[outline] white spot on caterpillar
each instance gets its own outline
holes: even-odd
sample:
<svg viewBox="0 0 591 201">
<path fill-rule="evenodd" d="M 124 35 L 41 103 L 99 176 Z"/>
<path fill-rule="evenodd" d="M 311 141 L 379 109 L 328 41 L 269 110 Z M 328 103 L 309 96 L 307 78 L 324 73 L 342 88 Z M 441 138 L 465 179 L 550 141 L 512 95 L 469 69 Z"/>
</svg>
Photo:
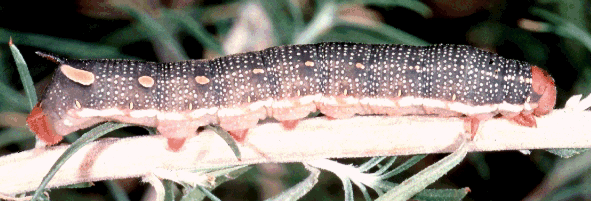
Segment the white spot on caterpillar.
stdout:
<svg viewBox="0 0 591 201">
<path fill-rule="evenodd" d="M 204 85 L 210 82 L 210 81 L 207 77 L 203 76 L 197 76 L 195 79 L 197 83 Z"/>
<path fill-rule="evenodd" d="M 153 86 L 154 84 L 154 79 L 148 76 L 142 76 L 138 78 L 138 82 L 144 87 L 149 88 Z"/>
<path fill-rule="evenodd" d="M 69 79 L 75 82 L 79 83 L 83 85 L 89 85 L 93 83 L 95 79 L 95 77 L 93 73 L 88 71 L 77 69 L 65 64 L 64 64 L 60 66 L 60 71 Z"/>
<path fill-rule="evenodd" d="M 63 123 L 65 123 L 63 124 L 67 126 L 71 126 L 74 124 L 68 119 L 64 119 Z"/>
<path fill-rule="evenodd" d="M 312 61 L 306 61 L 304 64 L 309 67 L 313 67 L 314 66 L 314 62 Z"/>
</svg>

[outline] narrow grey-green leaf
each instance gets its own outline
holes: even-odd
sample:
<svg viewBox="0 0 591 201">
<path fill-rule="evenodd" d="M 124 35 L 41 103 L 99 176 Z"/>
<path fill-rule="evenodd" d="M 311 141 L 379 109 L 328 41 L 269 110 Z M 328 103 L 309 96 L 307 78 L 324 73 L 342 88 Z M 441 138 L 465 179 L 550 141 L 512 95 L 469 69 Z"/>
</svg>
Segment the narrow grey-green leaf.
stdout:
<svg viewBox="0 0 591 201">
<path fill-rule="evenodd" d="M 82 183 L 72 184 L 70 185 L 59 187 L 62 188 L 76 189 L 81 188 L 88 188 L 94 186 L 94 183 L 92 182 L 84 182 Z"/>
<path fill-rule="evenodd" d="M 404 44 L 415 45 L 422 46 L 429 45 L 429 43 L 415 36 L 401 30 L 380 22 L 372 21 L 372 25 L 368 26 L 365 24 L 355 23 L 350 21 L 340 20 L 336 20 L 335 24 L 336 23 L 339 25 L 347 26 L 374 31 L 379 33 L 383 35 L 397 40 Z"/>
<path fill-rule="evenodd" d="M 310 170 L 310 174 L 307 178 L 300 182 L 296 185 L 282 192 L 278 195 L 271 198 L 267 199 L 267 201 L 294 201 L 299 199 L 309 192 L 316 184 L 321 171 L 319 169 L 306 165 L 306 169 Z"/>
<path fill-rule="evenodd" d="M 222 201 L 214 195 L 207 189 L 201 186 L 197 186 L 196 188 L 197 188 L 203 192 L 206 196 L 207 197 L 214 201 Z"/>
<path fill-rule="evenodd" d="M 0 99 L 6 101 L 4 104 L 10 105 L 11 108 L 15 108 L 13 109 L 16 110 L 30 111 L 30 109 L 27 103 L 28 102 L 23 101 L 26 97 L 22 95 L 15 90 L 8 86 L 7 84 L 0 82 L 0 91 L 3 93 L 0 93 Z"/>
<path fill-rule="evenodd" d="M 380 179 L 386 179 L 398 174 L 406 170 L 417 163 L 425 157 L 427 156 L 425 155 L 416 155 L 409 159 L 399 166 L 393 170 L 380 176 L 379 175 Z"/>
<path fill-rule="evenodd" d="M 10 128 L 0 131 L 0 147 L 3 147 L 7 145 L 29 139 L 34 139 L 35 135 L 27 129 L 25 128 Z"/>
<path fill-rule="evenodd" d="M 17 47 L 13 44 L 11 39 L 9 43 L 10 48 L 14 59 L 17 66 L 17 69 L 19 73 L 21 81 L 23 85 L 28 102 L 28 107 L 29 111 L 33 109 L 33 108 L 37 103 L 37 98 L 35 88 L 26 63 L 20 52 Z"/>
<path fill-rule="evenodd" d="M 105 181 L 105 184 L 108 189 L 109 189 L 109 193 L 113 196 L 114 200 L 119 201 L 130 201 L 130 200 L 127 194 L 123 188 L 115 181 L 111 180 L 107 180 L 109 181 Z"/>
<path fill-rule="evenodd" d="M 456 189 L 426 189 L 420 192 L 412 198 L 414 199 L 412 200 L 429 201 L 461 201 L 470 191 L 470 190 L 467 186 L 466 188 Z"/>
<path fill-rule="evenodd" d="M 165 179 L 161 181 L 164 187 L 165 196 L 164 197 L 164 201 L 175 201 L 174 187 L 175 183 L 170 180 Z"/>
<path fill-rule="evenodd" d="M 252 168 L 252 166 L 236 166 L 234 167 L 230 167 L 212 171 L 206 174 L 206 175 L 211 177 L 215 177 L 215 181 L 214 184 L 210 190 L 228 181 L 236 178 L 243 174 Z M 184 190 L 189 193 L 186 193 L 181 199 L 181 201 L 186 201 L 203 200 L 207 195 L 199 188 L 193 188 L 188 185 L 189 189 Z"/>
<path fill-rule="evenodd" d="M 374 157 L 369 160 L 358 167 L 359 171 L 361 172 L 365 172 L 377 165 L 387 157 L 384 156 L 380 156 L 382 157 Z"/>
<path fill-rule="evenodd" d="M 190 35 L 191 35 L 200 42 L 206 47 L 211 49 L 217 52 L 221 55 L 225 55 L 226 54 L 223 49 L 221 45 L 216 41 L 214 36 L 205 29 L 200 23 L 190 16 L 189 16 L 182 12 L 176 12 L 169 10 L 163 10 L 163 14 L 164 14 L 173 19 L 178 21 L 182 25 L 183 25 Z"/>
<path fill-rule="evenodd" d="M 588 148 L 565 148 L 563 149 L 546 149 L 546 151 L 547 151 L 558 156 L 562 158 L 569 158 L 576 155 L 583 153 L 589 150 Z"/>
<path fill-rule="evenodd" d="M 207 173 L 208 176 L 211 176 L 216 178 L 214 188 L 226 182 L 234 179 L 240 176 L 249 170 L 252 169 L 252 166 L 236 166 L 234 167 L 228 168 Z"/>
<path fill-rule="evenodd" d="M 222 138 L 228 145 L 234 153 L 238 160 L 241 160 L 241 154 L 237 144 L 233 137 L 226 131 L 221 128 L 218 126 L 207 125 L 206 128 L 212 130 Z"/>
<path fill-rule="evenodd" d="M 411 177 L 407 179 L 399 185 L 394 188 L 390 190 L 385 194 L 377 199 L 377 201 L 384 201 L 388 200 L 397 201 L 406 201 L 419 192 L 423 190 L 461 162 L 465 157 L 467 153 L 467 146 L 465 146 L 466 140 L 464 140 L 460 146 L 456 151 L 434 164 L 428 167 Z"/>
<path fill-rule="evenodd" d="M 84 134 L 68 148 L 64 152 L 58 159 L 50 169 L 47 175 L 43 179 L 40 185 L 36 190 L 33 196 L 32 200 L 37 200 L 44 190 L 46 186 L 52 178 L 66 161 L 81 148 L 87 144 L 104 135 L 114 130 L 125 127 L 130 126 L 129 124 L 120 124 L 111 122 L 107 122 L 96 127 Z"/>
<path fill-rule="evenodd" d="M 387 171 L 394 163 L 396 161 L 397 157 L 396 156 L 392 156 L 394 157 L 391 157 L 385 165 L 381 166 L 379 166 L 379 170 L 373 173 L 373 174 L 380 175 Z"/>
</svg>

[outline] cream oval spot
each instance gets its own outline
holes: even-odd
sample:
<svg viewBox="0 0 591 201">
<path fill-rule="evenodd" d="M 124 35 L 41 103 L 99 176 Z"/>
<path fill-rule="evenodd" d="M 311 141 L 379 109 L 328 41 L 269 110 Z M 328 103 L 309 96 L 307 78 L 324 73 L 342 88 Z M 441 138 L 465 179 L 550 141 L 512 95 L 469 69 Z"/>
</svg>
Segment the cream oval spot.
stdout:
<svg viewBox="0 0 591 201">
<path fill-rule="evenodd" d="M 69 79 L 75 82 L 79 83 L 83 85 L 89 85 L 93 83 L 95 79 L 95 77 L 93 73 L 88 71 L 77 69 L 65 64 L 64 64 L 60 66 L 60 71 Z"/>
<path fill-rule="evenodd" d="M 133 102 L 130 102 L 129 105 L 129 109 L 132 110 L 133 110 Z"/>
<path fill-rule="evenodd" d="M 207 77 L 203 76 L 197 76 L 195 79 L 197 83 L 204 85 L 205 84 L 209 83 L 210 81 Z"/>
<path fill-rule="evenodd" d="M 314 66 L 314 62 L 312 61 L 306 61 L 305 64 L 306 66 L 313 67 Z"/>
<path fill-rule="evenodd" d="M 362 69 L 365 69 L 365 66 L 364 65 L 360 63 L 356 63 L 355 67 L 356 65 L 356 68 Z"/>
<path fill-rule="evenodd" d="M 256 74 L 260 74 L 264 73 L 264 70 L 262 69 L 253 69 L 253 73 Z"/>
<path fill-rule="evenodd" d="M 76 108 L 81 109 L 82 108 L 81 103 L 77 100 L 75 100 L 75 104 Z"/>
<path fill-rule="evenodd" d="M 154 79 L 148 76 L 142 76 L 138 78 L 138 82 L 144 87 L 149 88 L 153 86 L 154 84 Z"/>
</svg>

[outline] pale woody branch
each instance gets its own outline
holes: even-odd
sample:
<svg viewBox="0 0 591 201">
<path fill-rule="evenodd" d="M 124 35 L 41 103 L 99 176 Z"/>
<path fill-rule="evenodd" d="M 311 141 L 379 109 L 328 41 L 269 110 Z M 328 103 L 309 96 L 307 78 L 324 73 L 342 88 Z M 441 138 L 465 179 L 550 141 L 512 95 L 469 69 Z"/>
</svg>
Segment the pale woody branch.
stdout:
<svg viewBox="0 0 591 201">
<path fill-rule="evenodd" d="M 457 146 L 458 138 L 467 136 L 463 132 L 463 120 L 459 118 L 445 118 L 418 116 L 389 117 L 381 116 L 359 116 L 350 119 L 334 120 L 319 118 L 304 120 L 293 131 L 286 131 L 277 123 L 266 123 L 250 130 L 244 142 L 240 147 L 242 154 L 242 161 L 238 161 L 226 143 L 218 136 L 210 131 L 206 131 L 190 139 L 180 152 L 172 152 L 166 149 L 166 140 L 160 136 L 147 136 L 118 139 L 102 139 L 83 148 L 68 160 L 48 185 L 53 187 L 82 182 L 145 176 L 157 169 L 166 169 L 173 170 L 260 163 L 297 162 L 325 158 L 359 157 L 452 152 Z M 557 110 L 546 116 L 537 119 L 538 128 L 531 128 L 520 126 L 503 119 L 496 119 L 487 121 L 481 125 L 479 133 L 469 145 L 469 151 L 483 151 L 591 147 L 591 112 L 581 110 L 589 106 L 591 101 L 588 97 L 580 103 L 576 100 L 569 102 L 568 109 Z M 59 156 L 63 153 L 67 146 L 57 146 L 44 149 L 36 149 L 13 154 L 0 158 L 0 194 L 12 194 L 34 190 Z"/>
</svg>

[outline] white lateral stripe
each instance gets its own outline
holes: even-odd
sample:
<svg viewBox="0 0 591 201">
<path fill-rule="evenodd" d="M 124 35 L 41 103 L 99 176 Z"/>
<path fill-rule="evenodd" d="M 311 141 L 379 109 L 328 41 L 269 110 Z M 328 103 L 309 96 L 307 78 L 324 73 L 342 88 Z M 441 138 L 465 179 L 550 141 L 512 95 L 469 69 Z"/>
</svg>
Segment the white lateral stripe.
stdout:
<svg viewBox="0 0 591 201">
<path fill-rule="evenodd" d="M 252 111 L 256 111 L 263 107 L 271 107 L 271 106 L 273 103 L 273 99 L 269 98 L 271 99 L 264 100 L 262 101 L 258 101 L 253 103 L 248 106 L 251 112 Z"/>
<path fill-rule="evenodd" d="M 322 94 L 318 94 L 314 95 L 310 95 L 302 97 L 299 100 L 300 104 L 305 105 L 316 101 L 317 102 L 322 99 Z"/>
<path fill-rule="evenodd" d="M 245 111 L 241 108 L 222 108 L 218 110 L 217 113 L 219 117 L 230 116 L 239 116 L 245 114 Z"/>
<path fill-rule="evenodd" d="M 80 117 L 97 117 L 95 116 L 104 117 L 120 115 L 124 115 L 124 112 L 118 109 L 114 108 L 112 108 L 104 110 L 99 110 L 85 108 L 77 112 L 77 114 Z"/>
<path fill-rule="evenodd" d="M 523 110 L 523 106 L 510 104 L 506 102 L 502 102 L 504 103 L 498 105 L 498 109 L 501 110 L 513 112 L 521 112 Z"/>
<path fill-rule="evenodd" d="M 160 112 L 156 110 L 150 109 L 152 110 L 135 110 L 130 112 L 130 116 L 134 118 L 152 117 L 153 117 L 157 116 Z"/>
<path fill-rule="evenodd" d="M 321 102 L 327 105 L 337 106 L 338 104 L 338 102 L 337 102 L 335 97 L 331 96 L 328 97 L 324 96 L 320 99 L 319 103 L 320 102 Z"/>
<path fill-rule="evenodd" d="M 194 111 L 190 113 L 191 118 L 192 118 L 196 119 L 201 117 L 207 114 L 213 115 L 214 114 L 218 111 L 218 108 L 216 107 L 212 107 L 214 108 L 205 108 L 194 110 Z"/>
<path fill-rule="evenodd" d="M 452 104 L 448 104 L 449 109 L 453 111 L 459 112 L 467 115 L 474 114 L 478 114 L 491 113 L 497 110 L 497 105 L 491 105 L 475 106 L 471 106 L 461 103 L 450 103 Z"/>
<path fill-rule="evenodd" d="M 397 106 L 395 102 L 389 99 L 385 98 L 364 98 L 358 101 L 361 102 L 359 103 L 366 105 L 378 106 L 387 107 L 395 107 Z"/>
<path fill-rule="evenodd" d="M 406 107 L 415 105 L 419 105 L 421 103 L 417 103 L 415 98 L 412 96 L 406 96 L 408 97 L 404 97 L 398 100 L 398 103 L 400 107 Z"/>
<path fill-rule="evenodd" d="M 157 115 L 156 116 L 158 120 L 182 120 L 186 119 L 184 115 L 177 113 L 161 113 Z"/>
</svg>

